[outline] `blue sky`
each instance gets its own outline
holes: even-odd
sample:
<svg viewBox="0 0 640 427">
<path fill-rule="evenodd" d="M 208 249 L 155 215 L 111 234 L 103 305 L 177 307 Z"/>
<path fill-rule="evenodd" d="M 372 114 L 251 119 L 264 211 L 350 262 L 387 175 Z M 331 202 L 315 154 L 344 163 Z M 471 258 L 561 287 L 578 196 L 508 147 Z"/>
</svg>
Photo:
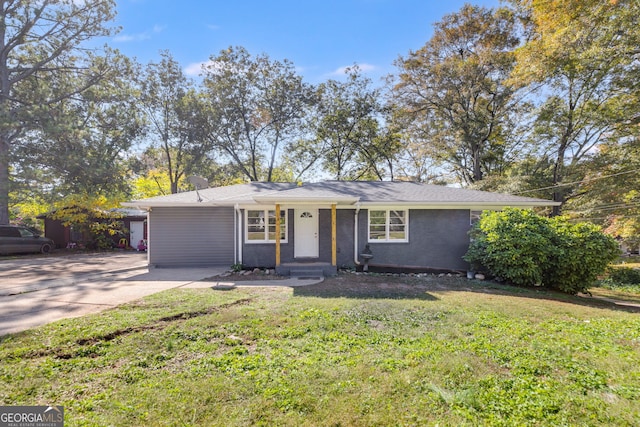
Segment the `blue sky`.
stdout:
<svg viewBox="0 0 640 427">
<path fill-rule="evenodd" d="M 200 64 L 229 46 L 244 46 L 253 56 L 264 52 L 273 60 L 291 60 L 306 81 L 314 84 L 341 75 L 343 68 L 357 63 L 375 82 L 395 70 L 393 63 L 399 56 L 421 47 L 431 36 L 434 24 L 446 14 L 458 11 L 465 4 L 463 0 L 227 0 L 118 0 L 116 25 L 122 27 L 121 31 L 109 44 L 143 63 L 159 60 L 159 50 L 168 50 L 190 75 L 197 75 Z M 475 0 L 474 4 L 492 7 L 499 6 L 499 0 Z"/>
</svg>

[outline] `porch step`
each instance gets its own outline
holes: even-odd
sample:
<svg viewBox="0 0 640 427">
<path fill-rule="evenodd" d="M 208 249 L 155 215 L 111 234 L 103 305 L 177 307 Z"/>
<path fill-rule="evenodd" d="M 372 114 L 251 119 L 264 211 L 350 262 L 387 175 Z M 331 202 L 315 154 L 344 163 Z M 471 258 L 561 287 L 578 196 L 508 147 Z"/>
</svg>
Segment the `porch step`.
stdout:
<svg viewBox="0 0 640 427">
<path fill-rule="evenodd" d="M 324 277 L 324 273 L 322 268 L 292 268 L 289 273 L 290 277 L 305 278 L 309 278 Z"/>
</svg>

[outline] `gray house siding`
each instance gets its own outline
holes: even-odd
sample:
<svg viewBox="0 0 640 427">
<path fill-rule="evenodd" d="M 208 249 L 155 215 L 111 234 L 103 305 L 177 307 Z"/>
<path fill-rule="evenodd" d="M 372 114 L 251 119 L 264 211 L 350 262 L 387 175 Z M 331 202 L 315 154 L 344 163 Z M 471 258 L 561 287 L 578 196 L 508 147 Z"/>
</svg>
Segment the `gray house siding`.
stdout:
<svg viewBox="0 0 640 427">
<path fill-rule="evenodd" d="M 466 270 L 469 266 L 462 258 L 469 247 L 470 211 L 462 209 L 454 210 L 417 210 L 411 209 L 409 213 L 409 241 L 405 243 L 371 242 L 370 247 L 374 257 L 369 264 L 375 265 L 417 267 L 437 269 Z M 368 241 L 368 210 L 362 210 L 359 215 L 359 252 Z"/>
<path fill-rule="evenodd" d="M 245 267 L 267 267 L 271 268 L 275 266 L 275 243 L 245 243 L 245 239 L 246 227 L 245 222 L 246 220 L 243 209 L 242 214 L 242 237 L 243 247 L 242 262 Z M 293 259 L 293 246 L 294 236 L 293 231 L 294 213 L 290 208 L 287 212 L 287 223 L 288 227 L 287 234 L 287 243 L 281 243 L 281 259 L 283 263 Z"/>
<path fill-rule="evenodd" d="M 371 242 L 370 247 L 374 255 L 371 265 L 454 270 L 466 270 L 469 266 L 462 258 L 469 246 L 470 210 L 419 210 L 411 209 L 409 213 L 409 241 L 405 243 Z M 337 249 L 337 267 L 354 267 L 354 209 L 342 209 L 337 211 L 336 225 Z M 243 264 L 248 267 L 275 267 L 275 243 L 243 243 Z M 319 209 L 319 253 L 318 262 L 331 263 L 331 209 Z M 281 243 L 281 263 L 295 262 L 294 253 L 294 211 L 290 208 L 287 213 L 288 219 L 288 243 Z M 358 254 L 363 251 L 368 241 L 368 211 L 362 208 L 358 217 Z M 245 230 L 244 224 L 242 228 L 244 234 Z"/>
<path fill-rule="evenodd" d="M 148 226 L 149 250 L 149 264 L 153 266 L 210 266 L 214 265 L 229 266 L 234 262 L 234 211 L 233 207 L 181 208 L 165 208 L 155 207 L 149 214 Z"/>
<path fill-rule="evenodd" d="M 337 267 L 350 267 L 354 266 L 354 234 L 355 210 L 338 210 L 337 213 L 336 225 L 337 255 Z M 329 217 L 328 219 L 330 228 L 330 212 L 328 210 Z M 330 236 L 330 229 L 329 230 L 329 238 Z"/>
<path fill-rule="evenodd" d="M 337 225 L 337 266 L 353 266 L 353 244 L 354 210 L 338 210 L 336 219 Z M 275 243 L 243 243 L 243 264 L 247 267 L 275 267 Z M 331 209 L 319 209 L 319 255 L 317 262 L 331 263 Z M 295 262 L 294 253 L 294 245 L 295 221 L 293 209 L 288 209 L 287 215 L 288 219 L 288 243 L 281 243 L 281 263 L 287 263 Z M 243 213 L 243 224 L 242 228 L 243 238 L 246 231 L 244 224 L 245 219 Z"/>
</svg>

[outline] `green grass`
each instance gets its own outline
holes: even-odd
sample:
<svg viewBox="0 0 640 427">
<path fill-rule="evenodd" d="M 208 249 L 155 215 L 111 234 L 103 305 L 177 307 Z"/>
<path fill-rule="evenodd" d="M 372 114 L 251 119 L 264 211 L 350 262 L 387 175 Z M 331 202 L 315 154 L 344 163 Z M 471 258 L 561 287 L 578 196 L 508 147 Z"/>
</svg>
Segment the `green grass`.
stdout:
<svg viewBox="0 0 640 427">
<path fill-rule="evenodd" d="M 318 285 L 291 290 L 287 288 L 185 289 L 164 292 L 98 315 L 62 321 L 15 335 L 0 337 L 0 405 L 63 404 L 66 426 L 237 426 L 256 425 L 313 426 L 532 425 L 631 426 L 640 424 L 640 313 L 622 310 L 606 303 L 544 291 L 524 289 L 453 278 L 425 279 L 351 276 L 347 274 Z"/>
<path fill-rule="evenodd" d="M 631 257 L 623 256 L 625 257 L 620 257 L 616 260 L 615 264 L 612 264 L 612 266 L 616 266 L 634 268 L 640 268 L 640 256 L 629 256 Z"/>
</svg>

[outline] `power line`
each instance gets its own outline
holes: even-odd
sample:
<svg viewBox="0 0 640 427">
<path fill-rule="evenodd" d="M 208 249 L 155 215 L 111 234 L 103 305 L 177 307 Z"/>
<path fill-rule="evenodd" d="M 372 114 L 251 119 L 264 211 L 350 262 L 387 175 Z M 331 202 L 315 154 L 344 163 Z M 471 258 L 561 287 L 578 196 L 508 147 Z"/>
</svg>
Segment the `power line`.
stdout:
<svg viewBox="0 0 640 427">
<path fill-rule="evenodd" d="M 568 210 L 568 212 L 577 214 L 596 211 L 608 211 L 622 209 L 628 209 L 637 208 L 640 204 L 640 203 L 631 203 L 629 204 L 622 204 L 618 205 L 606 206 L 590 208 L 584 208 L 581 210 Z"/>
<path fill-rule="evenodd" d="M 553 189 L 568 186 L 589 182 L 602 179 L 614 177 L 627 174 L 640 172 L 639 168 L 631 171 L 621 172 L 610 175 L 592 178 L 586 179 L 580 181 L 570 182 L 571 183 L 558 184 L 551 186 L 541 188 L 533 189 L 526 190 L 512 193 L 513 195 L 528 193 L 543 190 Z"/>
</svg>

